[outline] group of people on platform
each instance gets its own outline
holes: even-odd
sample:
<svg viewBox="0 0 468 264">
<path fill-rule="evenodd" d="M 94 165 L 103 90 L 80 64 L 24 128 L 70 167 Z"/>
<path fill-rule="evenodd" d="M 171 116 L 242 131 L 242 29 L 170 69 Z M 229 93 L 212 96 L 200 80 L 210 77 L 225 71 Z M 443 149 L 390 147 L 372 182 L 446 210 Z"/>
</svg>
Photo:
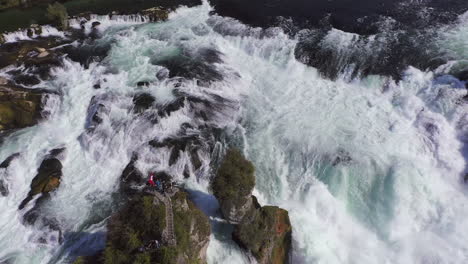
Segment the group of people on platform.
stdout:
<svg viewBox="0 0 468 264">
<path fill-rule="evenodd" d="M 147 185 L 152 188 L 156 188 L 158 191 L 163 193 L 172 188 L 173 185 L 171 181 L 167 182 L 160 179 L 155 179 L 154 173 L 150 173 L 149 178 L 147 182 Z"/>
</svg>

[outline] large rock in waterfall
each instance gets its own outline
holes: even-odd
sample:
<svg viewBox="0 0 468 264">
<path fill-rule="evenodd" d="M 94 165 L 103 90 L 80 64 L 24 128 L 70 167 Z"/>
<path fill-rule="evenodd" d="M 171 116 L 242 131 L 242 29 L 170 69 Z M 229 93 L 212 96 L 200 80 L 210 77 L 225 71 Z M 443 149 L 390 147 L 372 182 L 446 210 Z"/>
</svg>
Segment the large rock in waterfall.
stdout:
<svg viewBox="0 0 468 264">
<path fill-rule="evenodd" d="M 108 223 L 108 230 L 107 243 L 103 252 L 98 256 L 78 258 L 74 263 L 113 263 L 117 264 L 132 263 L 188 264 L 195 263 L 206 263 L 206 253 L 211 232 L 208 218 L 190 201 L 186 192 L 175 189 L 169 194 L 153 195 L 149 193 L 141 193 L 134 196 L 125 207 L 111 217 Z"/>
<path fill-rule="evenodd" d="M 62 165 L 60 161 L 55 157 L 51 157 L 43 160 L 43 161 L 38 169 L 37 175 L 33 179 L 30 186 L 30 190 L 27 197 L 23 200 L 18 209 L 23 209 L 29 201 L 31 201 L 36 195 L 40 194 L 44 195 L 49 193 L 53 191 L 59 187 L 61 181 L 62 173 Z"/>
<path fill-rule="evenodd" d="M 248 252 L 248 256 L 254 258 L 259 264 L 277 264 L 289 262 L 289 253 L 291 249 L 292 228 L 287 211 L 275 206 L 260 206 L 252 192 L 255 184 L 254 167 L 252 163 L 244 158 L 240 151 L 231 148 L 227 153 L 212 182 L 211 188 L 220 205 L 221 211 L 225 218 L 231 223 L 236 225 L 232 237 L 237 243 Z"/>
<path fill-rule="evenodd" d="M 5 84 L 0 84 L 0 132 L 13 129 L 18 129 L 28 127 L 37 124 L 41 117 L 42 105 L 42 98 L 47 94 L 42 91 L 32 89 L 28 89 L 16 86 Z"/>
<path fill-rule="evenodd" d="M 250 211 L 245 215 L 240 224 L 236 226 L 233 235 L 233 239 L 243 248 L 249 252 L 249 256 L 253 256 L 259 264 L 280 264 L 289 263 L 289 253 L 291 249 L 292 228 L 287 211 L 275 206 L 260 206 L 254 198 L 253 206 Z"/>
<path fill-rule="evenodd" d="M 64 158 L 65 148 L 58 148 L 50 151 L 45 157 L 38 169 L 37 175 L 33 179 L 30 186 L 30 190 L 27 196 L 20 205 L 18 209 L 22 210 L 32 200 L 37 197 L 33 205 L 23 216 L 23 223 L 35 227 L 39 235 L 37 238 L 37 242 L 42 243 L 63 243 L 63 234 L 58 220 L 54 217 L 46 213 L 43 209 L 51 198 L 50 193 L 56 190 L 60 185 L 62 174 L 62 164 L 59 159 Z"/>
<path fill-rule="evenodd" d="M 215 196 L 218 200 L 220 204 L 220 208 L 224 217 L 232 224 L 239 224 L 243 218 L 253 205 L 253 201 L 252 192 L 255 185 L 254 168 L 253 164 L 244 158 L 240 151 L 231 148 L 227 153 L 215 177 L 212 182 L 211 187 Z"/>
</svg>

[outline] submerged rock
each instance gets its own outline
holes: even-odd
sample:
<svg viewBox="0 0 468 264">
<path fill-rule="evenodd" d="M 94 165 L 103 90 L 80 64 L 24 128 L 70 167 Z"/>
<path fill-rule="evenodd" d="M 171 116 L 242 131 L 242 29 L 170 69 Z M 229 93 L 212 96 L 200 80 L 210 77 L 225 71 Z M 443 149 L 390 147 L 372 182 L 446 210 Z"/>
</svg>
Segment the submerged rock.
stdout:
<svg viewBox="0 0 468 264">
<path fill-rule="evenodd" d="M 147 93 L 142 93 L 134 96 L 133 101 L 134 105 L 134 112 L 137 113 L 141 113 L 148 109 L 154 104 L 155 100 L 155 98 L 151 95 Z"/>
<path fill-rule="evenodd" d="M 9 195 L 9 188 L 7 180 L 8 173 L 7 170 L 11 162 L 18 157 L 19 157 L 20 154 L 18 153 L 14 153 L 5 159 L 0 165 L 0 195 L 5 196 Z"/>
<path fill-rule="evenodd" d="M 251 194 L 255 184 L 254 169 L 253 163 L 245 159 L 239 150 L 229 149 L 216 175 L 211 184 L 211 188 L 216 198 L 218 199 L 223 216 L 232 224 L 236 224 L 233 234 L 233 239 L 253 257 L 259 264 L 273 264 L 288 263 L 291 246 L 292 229 L 287 211 L 275 206 L 267 206 L 261 207 L 258 203 L 256 197 Z"/>
<path fill-rule="evenodd" d="M 28 127 L 37 124 L 41 117 L 42 105 L 42 100 L 45 95 L 44 91 L 37 90 L 33 90 L 11 85 L 0 85 L 0 131 L 3 131 L 13 129 L 18 129 Z"/>
</svg>

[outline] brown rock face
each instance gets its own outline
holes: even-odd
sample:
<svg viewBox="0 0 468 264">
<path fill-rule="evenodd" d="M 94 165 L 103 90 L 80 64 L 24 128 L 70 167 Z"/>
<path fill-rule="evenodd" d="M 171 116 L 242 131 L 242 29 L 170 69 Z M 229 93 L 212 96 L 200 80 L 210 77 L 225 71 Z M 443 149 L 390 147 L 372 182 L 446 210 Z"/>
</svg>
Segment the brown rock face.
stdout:
<svg viewBox="0 0 468 264">
<path fill-rule="evenodd" d="M 46 194 L 58 188 L 60 184 L 60 180 L 62 175 L 62 164 L 58 159 L 54 158 L 50 158 L 44 160 L 41 164 L 38 170 L 38 174 L 34 178 L 31 183 L 31 189 L 27 197 L 21 204 L 19 208 L 20 209 L 24 208 L 27 203 L 37 194 Z"/>
<path fill-rule="evenodd" d="M 292 229 L 287 210 L 274 206 L 266 206 L 262 207 L 256 202 L 256 198 L 253 197 L 255 205 L 243 219 L 241 223 L 234 228 L 233 238 L 241 247 L 245 249 L 256 259 L 259 264 L 280 264 L 289 263 L 289 252 L 291 248 L 291 243 Z"/>
<path fill-rule="evenodd" d="M 28 127 L 36 124 L 41 117 L 43 92 L 36 90 L 27 89 L 10 85 L 0 85 L 0 131 L 3 131 L 13 129 L 18 129 Z"/>
</svg>

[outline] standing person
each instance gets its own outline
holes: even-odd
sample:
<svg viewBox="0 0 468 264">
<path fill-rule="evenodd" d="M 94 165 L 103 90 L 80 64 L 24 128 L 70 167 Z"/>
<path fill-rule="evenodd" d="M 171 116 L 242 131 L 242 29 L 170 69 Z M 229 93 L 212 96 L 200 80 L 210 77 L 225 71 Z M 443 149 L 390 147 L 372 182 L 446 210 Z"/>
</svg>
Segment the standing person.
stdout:
<svg viewBox="0 0 468 264">
<path fill-rule="evenodd" d="M 154 187 L 155 185 L 154 178 L 153 180 L 153 175 L 151 172 L 150 177 L 148 181 L 148 185 L 151 187 Z"/>
</svg>

